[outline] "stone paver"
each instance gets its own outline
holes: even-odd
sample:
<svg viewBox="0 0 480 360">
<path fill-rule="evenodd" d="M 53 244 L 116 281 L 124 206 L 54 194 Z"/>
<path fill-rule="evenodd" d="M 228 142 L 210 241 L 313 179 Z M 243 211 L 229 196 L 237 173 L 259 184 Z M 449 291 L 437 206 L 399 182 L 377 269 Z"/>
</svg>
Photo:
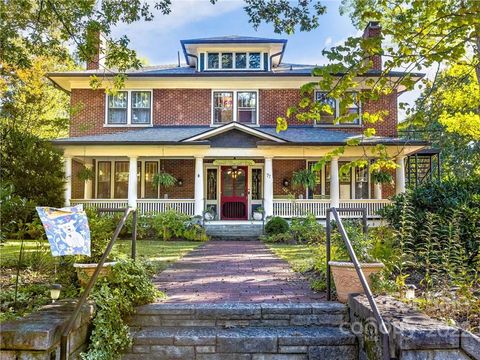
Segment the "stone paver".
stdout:
<svg viewBox="0 0 480 360">
<path fill-rule="evenodd" d="M 317 294 L 312 291 L 307 281 L 297 273 L 293 272 L 287 263 L 276 256 L 263 244 L 258 241 L 210 241 L 190 253 L 157 276 L 154 280 L 159 289 L 167 293 L 167 302 L 176 303 L 189 302 L 187 303 L 250 302 L 313 302 L 325 300 L 324 294 Z"/>
</svg>

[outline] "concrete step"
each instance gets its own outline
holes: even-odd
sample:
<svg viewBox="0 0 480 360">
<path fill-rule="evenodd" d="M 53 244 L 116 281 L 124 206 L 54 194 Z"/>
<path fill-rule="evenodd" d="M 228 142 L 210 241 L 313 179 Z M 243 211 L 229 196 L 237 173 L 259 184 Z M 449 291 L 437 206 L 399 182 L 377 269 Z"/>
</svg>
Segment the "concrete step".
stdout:
<svg viewBox="0 0 480 360">
<path fill-rule="evenodd" d="M 227 327 L 236 326 L 266 327 L 271 326 L 339 326 L 349 319 L 346 305 L 334 302 L 320 302 L 314 303 L 225 303 L 213 304 L 209 303 L 201 304 L 149 304 L 137 308 L 137 313 L 128 319 L 128 324 L 132 327 L 160 326 L 164 327 L 195 326 Z"/>
<path fill-rule="evenodd" d="M 213 327 L 185 327 L 145 328 L 132 332 L 133 340 L 133 345 L 129 352 L 123 355 L 123 359 L 128 360 L 150 359 L 171 360 L 179 359 L 186 360 L 301 360 L 313 359 L 346 360 L 358 360 L 358 353 L 355 336 L 337 327 L 320 327 L 312 326 L 308 327 L 294 326 L 292 327 L 254 327 L 221 329 Z"/>
<path fill-rule="evenodd" d="M 230 223 L 224 222 L 220 223 L 214 222 L 207 222 L 204 224 L 207 234 L 212 237 L 223 238 L 258 238 L 263 232 L 263 225 L 260 223 L 253 223 L 249 222 L 243 223 L 238 223 L 234 222 Z"/>
</svg>

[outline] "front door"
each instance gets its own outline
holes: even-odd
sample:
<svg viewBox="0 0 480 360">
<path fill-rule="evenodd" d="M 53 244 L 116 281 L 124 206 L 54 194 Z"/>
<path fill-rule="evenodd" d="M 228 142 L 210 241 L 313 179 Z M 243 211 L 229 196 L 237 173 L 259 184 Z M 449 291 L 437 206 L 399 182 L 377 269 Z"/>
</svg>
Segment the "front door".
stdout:
<svg viewBox="0 0 480 360">
<path fill-rule="evenodd" d="M 248 216 L 248 205 L 247 182 L 248 177 L 247 174 L 247 166 L 222 166 L 221 171 L 221 219 L 230 220 L 247 220 Z"/>
</svg>

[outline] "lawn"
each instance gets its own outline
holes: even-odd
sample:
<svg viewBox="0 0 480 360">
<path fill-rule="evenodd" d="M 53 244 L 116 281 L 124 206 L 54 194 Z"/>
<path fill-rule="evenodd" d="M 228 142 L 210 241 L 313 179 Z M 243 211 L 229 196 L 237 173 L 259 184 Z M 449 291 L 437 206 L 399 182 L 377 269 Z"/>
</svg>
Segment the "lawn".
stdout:
<svg viewBox="0 0 480 360">
<path fill-rule="evenodd" d="M 289 263 L 293 270 L 302 274 L 308 279 L 313 290 L 320 291 L 324 291 L 326 288 L 325 276 L 326 262 L 325 244 L 312 245 L 298 244 L 293 245 L 289 244 L 271 243 L 266 243 L 266 244 L 272 252 Z"/>
</svg>

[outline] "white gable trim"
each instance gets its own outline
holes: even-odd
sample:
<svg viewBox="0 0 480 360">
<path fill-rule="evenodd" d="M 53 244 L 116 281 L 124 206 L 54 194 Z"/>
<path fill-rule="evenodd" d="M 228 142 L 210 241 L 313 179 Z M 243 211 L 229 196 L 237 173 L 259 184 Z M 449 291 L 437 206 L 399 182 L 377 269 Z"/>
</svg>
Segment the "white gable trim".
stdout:
<svg viewBox="0 0 480 360">
<path fill-rule="evenodd" d="M 204 140 L 231 130 L 235 129 L 262 139 L 268 140 L 280 143 L 285 143 L 286 141 L 278 137 L 271 135 L 265 133 L 261 131 L 251 127 L 236 122 L 232 122 L 227 124 L 194 136 L 189 138 L 184 139 L 180 142 L 188 142 L 195 141 Z"/>
</svg>

